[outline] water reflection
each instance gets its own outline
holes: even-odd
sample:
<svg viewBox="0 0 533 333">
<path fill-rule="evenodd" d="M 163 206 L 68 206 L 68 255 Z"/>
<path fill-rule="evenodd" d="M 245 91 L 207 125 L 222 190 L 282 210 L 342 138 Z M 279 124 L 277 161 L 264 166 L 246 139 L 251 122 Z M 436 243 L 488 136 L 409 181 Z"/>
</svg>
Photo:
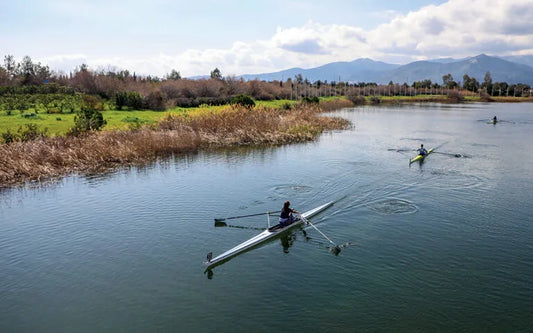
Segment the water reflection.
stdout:
<svg viewBox="0 0 533 333">
<path fill-rule="evenodd" d="M 233 256 L 221 261 L 206 269 L 205 268 L 204 274 L 206 274 L 208 279 L 212 279 L 214 275 L 213 269 L 222 265 L 235 258 L 240 256 L 245 253 L 249 252 L 277 241 L 279 240 L 283 252 L 287 254 L 289 253 L 289 248 L 291 248 L 298 239 L 297 234 L 300 230 L 303 234 L 305 239 L 308 240 L 305 230 L 300 226 L 295 229 L 290 229 L 283 232 L 273 237 L 262 243 L 258 244 L 239 253 Z M 244 229 L 263 230 L 265 229 L 247 227 L 239 226 L 232 226 L 228 225 L 228 227 L 234 227 Z"/>
</svg>

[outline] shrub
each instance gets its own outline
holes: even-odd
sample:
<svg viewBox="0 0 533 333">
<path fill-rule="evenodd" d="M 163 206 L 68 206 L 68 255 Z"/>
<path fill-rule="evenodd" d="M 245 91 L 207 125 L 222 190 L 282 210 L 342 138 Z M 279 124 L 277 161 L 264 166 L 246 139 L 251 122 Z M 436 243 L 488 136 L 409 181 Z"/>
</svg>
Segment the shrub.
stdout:
<svg viewBox="0 0 533 333">
<path fill-rule="evenodd" d="M 282 110 L 291 110 L 292 108 L 292 104 L 288 102 L 286 102 L 282 104 L 281 107 Z"/>
<path fill-rule="evenodd" d="M 3 133 L 2 132 L 2 137 L 5 143 L 8 144 L 12 142 L 18 141 L 18 138 L 16 133 L 12 133 L 8 128 L 7 132 Z"/>
<path fill-rule="evenodd" d="M 464 101 L 464 97 L 458 92 L 454 91 L 450 91 L 447 97 L 447 101 L 453 103 L 458 103 Z"/>
<path fill-rule="evenodd" d="M 45 138 L 47 135 L 47 128 L 41 129 L 40 129 L 38 125 L 33 123 L 29 123 L 31 124 L 26 124 L 23 126 L 19 127 L 18 132 L 18 134 L 19 140 L 23 142 L 36 140 L 41 138 Z"/>
<path fill-rule="evenodd" d="M 381 102 L 381 98 L 377 96 L 374 96 L 370 97 L 370 103 L 373 104 L 380 104 Z"/>
<path fill-rule="evenodd" d="M 318 104 L 319 102 L 319 98 L 315 96 L 311 97 L 303 97 L 302 99 L 302 103 L 313 104 Z"/>
<path fill-rule="evenodd" d="M 235 106 L 241 106 L 250 109 L 254 107 L 255 107 L 255 103 L 253 99 L 250 96 L 246 95 L 237 95 L 231 99 L 230 103 Z"/>
<path fill-rule="evenodd" d="M 145 105 L 148 109 L 157 111 L 161 111 L 166 109 L 165 104 L 166 99 L 163 93 L 159 91 L 154 91 L 145 97 L 144 102 Z"/>
<path fill-rule="evenodd" d="M 88 108 L 84 108 L 80 110 L 74 118 L 74 127 L 70 130 L 68 134 L 72 135 L 76 135 L 92 130 L 100 130 L 107 122 L 103 118 L 102 113 L 94 109 Z"/>
<path fill-rule="evenodd" d="M 22 142 L 31 141 L 47 137 L 47 133 L 48 129 L 47 128 L 41 129 L 37 124 L 31 123 L 19 127 L 16 134 L 12 132 L 8 129 L 6 133 L 2 133 L 2 138 L 4 142 L 8 144 L 14 142 Z"/>
<path fill-rule="evenodd" d="M 350 91 L 346 96 L 346 98 L 356 105 L 362 105 L 366 104 L 366 101 L 364 97 L 358 94 L 354 91 Z"/>
<path fill-rule="evenodd" d="M 91 95 L 83 95 L 82 98 L 82 109 L 89 109 L 97 111 L 103 111 L 104 107 L 102 100 L 99 97 Z"/>
<path fill-rule="evenodd" d="M 137 92 L 132 91 L 130 92 L 118 92 L 114 94 L 115 105 L 118 110 L 122 110 L 123 107 L 129 107 L 135 109 L 141 109 L 143 101 L 141 95 Z"/>
<path fill-rule="evenodd" d="M 36 113 L 23 113 L 20 115 L 24 118 L 27 118 L 38 119 L 41 117 Z"/>
</svg>

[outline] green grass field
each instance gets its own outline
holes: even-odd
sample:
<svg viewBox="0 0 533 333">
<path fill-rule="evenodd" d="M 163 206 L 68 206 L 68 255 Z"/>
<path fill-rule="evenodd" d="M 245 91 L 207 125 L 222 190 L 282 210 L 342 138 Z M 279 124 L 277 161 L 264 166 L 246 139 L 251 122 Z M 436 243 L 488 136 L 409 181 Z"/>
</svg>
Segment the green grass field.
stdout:
<svg viewBox="0 0 533 333">
<path fill-rule="evenodd" d="M 177 107 L 163 111 L 139 110 L 125 111 L 110 110 L 102 111 L 104 118 L 107 122 L 104 130 L 126 129 L 136 123 L 143 124 L 157 123 L 161 119 L 171 114 L 175 115 L 179 114 L 200 115 L 206 112 L 216 112 L 227 107 L 227 106 L 202 106 L 194 108 L 181 108 Z M 26 112 L 22 114 L 18 111 L 13 111 L 9 116 L 5 110 L 0 112 L 0 134 L 9 131 L 16 132 L 20 126 L 31 123 L 36 124 L 42 129 L 47 128 L 47 134 L 53 136 L 60 136 L 65 135 L 74 124 L 74 117 L 76 113 L 53 114 L 41 113 L 37 114 L 30 112 Z M 295 105 L 296 101 L 289 101 L 278 100 L 274 101 L 258 101 L 257 106 L 281 107 L 287 103 Z"/>
<path fill-rule="evenodd" d="M 32 123 L 37 124 L 41 129 L 48 128 L 47 135 L 58 136 L 66 134 L 69 129 L 74 126 L 74 118 L 77 113 L 53 114 L 40 113 L 30 117 L 24 116 L 26 113 L 21 115 L 19 111 L 13 111 L 10 116 L 4 111 L 0 111 L 0 133 L 5 133 L 8 129 L 12 132 L 16 132 L 20 126 Z M 176 108 L 163 111 L 138 110 L 132 111 L 102 111 L 104 118 L 108 123 L 103 130 L 126 129 L 131 125 L 136 123 L 145 124 L 155 123 L 160 119 L 172 114 L 195 113 L 201 113 L 207 110 L 214 111 L 222 107 L 211 107 L 207 108 L 201 107 L 197 108 Z"/>
</svg>

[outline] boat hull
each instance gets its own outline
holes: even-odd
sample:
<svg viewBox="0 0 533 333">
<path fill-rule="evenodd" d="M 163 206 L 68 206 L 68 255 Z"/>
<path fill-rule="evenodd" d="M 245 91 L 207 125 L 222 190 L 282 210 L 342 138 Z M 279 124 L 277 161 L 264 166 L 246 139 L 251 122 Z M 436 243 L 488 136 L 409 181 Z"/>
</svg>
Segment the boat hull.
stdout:
<svg viewBox="0 0 533 333">
<path fill-rule="evenodd" d="M 418 155 L 412 159 L 410 160 L 410 164 L 418 161 L 422 162 L 427 156 L 433 152 L 434 148 L 430 148 L 432 149 L 429 149 L 427 154 L 425 155 Z"/>
<path fill-rule="evenodd" d="M 248 240 L 232 248 L 204 263 L 209 269 L 228 260 L 235 256 L 252 248 L 288 230 L 305 223 L 303 219 L 298 219 L 289 225 L 284 227 L 278 225 L 268 229 Z M 330 202 L 300 214 L 307 219 L 323 211 L 333 205 L 335 202 Z"/>
</svg>

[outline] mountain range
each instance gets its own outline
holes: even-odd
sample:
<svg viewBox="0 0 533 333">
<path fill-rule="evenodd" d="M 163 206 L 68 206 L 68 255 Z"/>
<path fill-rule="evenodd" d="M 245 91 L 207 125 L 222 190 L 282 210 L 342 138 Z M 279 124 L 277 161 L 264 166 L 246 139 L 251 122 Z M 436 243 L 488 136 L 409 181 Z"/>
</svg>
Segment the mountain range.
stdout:
<svg viewBox="0 0 533 333">
<path fill-rule="evenodd" d="M 465 74 L 482 82 L 486 73 L 490 72 L 493 82 L 522 83 L 533 85 L 533 56 L 519 56 L 502 58 L 481 54 L 476 56 L 462 59 L 443 58 L 425 61 L 416 61 L 405 65 L 391 64 L 365 58 L 347 62 L 335 62 L 314 68 L 307 69 L 299 68 L 293 68 L 272 73 L 254 74 L 247 74 L 239 76 L 246 80 L 258 79 L 266 81 L 294 79 L 295 76 L 301 74 L 303 78 L 313 82 L 320 80 L 330 82 L 374 82 L 380 84 L 386 84 L 390 82 L 412 84 L 412 82 L 428 79 L 435 83 L 442 84 L 442 77 L 450 73 L 455 81 L 462 82 Z"/>
</svg>

